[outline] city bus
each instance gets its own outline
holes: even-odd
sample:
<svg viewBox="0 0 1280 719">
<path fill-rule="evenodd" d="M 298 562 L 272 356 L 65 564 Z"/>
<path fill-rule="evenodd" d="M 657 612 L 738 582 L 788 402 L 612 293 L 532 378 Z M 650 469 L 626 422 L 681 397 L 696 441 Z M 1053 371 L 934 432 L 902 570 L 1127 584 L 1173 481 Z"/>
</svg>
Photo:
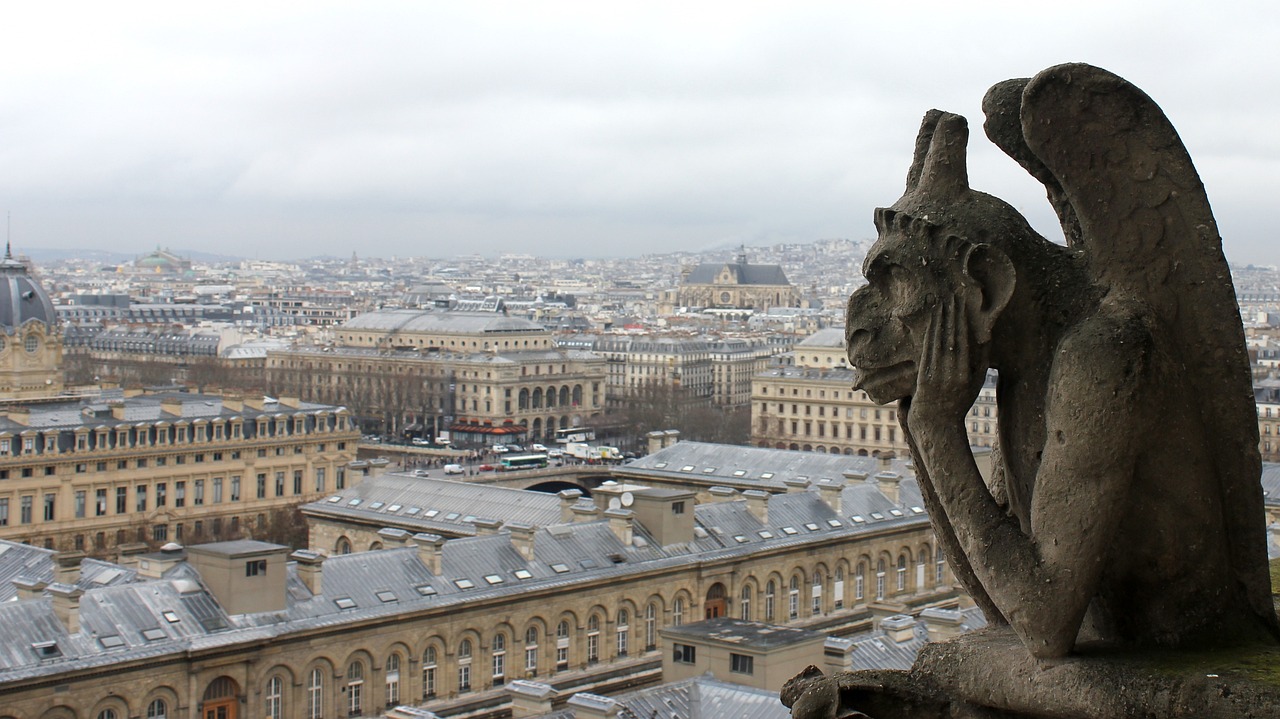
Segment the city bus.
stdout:
<svg viewBox="0 0 1280 719">
<path fill-rule="evenodd" d="M 548 458 L 546 454 L 534 454 L 530 455 L 504 456 L 500 461 L 502 470 L 512 470 L 538 468 L 544 468 L 548 466 Z"/>
<path fill-rule="evenodd" d="M 572 442 L 579 443 L 583 443 L 596 440 L 595 433 L 593 429 L 586 427 L 572 427 L 555 430 L 555 442 L 562 444 L 566 444 Z"/>
</svg>

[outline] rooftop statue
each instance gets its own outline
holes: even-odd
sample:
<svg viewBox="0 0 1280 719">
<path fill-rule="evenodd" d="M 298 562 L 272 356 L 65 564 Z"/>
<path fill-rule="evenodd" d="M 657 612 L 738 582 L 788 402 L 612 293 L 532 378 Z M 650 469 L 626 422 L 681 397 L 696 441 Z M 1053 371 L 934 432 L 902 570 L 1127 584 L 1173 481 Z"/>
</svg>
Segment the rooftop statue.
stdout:
<svg viewBox="0 0 1280 719">
<path fill-rule="evenodd" d="M 1043 184 L 1064 230 L 1066 246 L 1045 240 L 1006 202 L 969 188 L 966 168 L 967 122 L 960 116 L 934 110 L 924 117 L 903 197 L 874 214 L 879 237 L 862 268 L 868 282 L 848 300 L 846 337 L 856 385 L 881 405 L 896 400 L 936 535 L 956 577 L 993 625 L 982 633 L 925 649 L 912 672 L 862 672 L 824 678 L 814 669 L 794 679 L 783 695 L 797 719 L 856 716 L 1141 716 L 1143 679 L 1111 671 L 1126 656 L 1278 643 L 1280 632 L 1270 595 L 1256 418 L 1243 333 L 1221 240 L 1202 184 L 1178 135 L 1157 104 L 1129 82 L 1096 67 L 1071 63 L 992 87 L 983 102 L 988 137 Z M 998 371 L 999 439 L 989 480 L 983 481 L 970 450 L 964 424 L 990 368 Z M 1112 679 L 1129 693 L 1110 709 L 1088 703 Z"/>
</svg>

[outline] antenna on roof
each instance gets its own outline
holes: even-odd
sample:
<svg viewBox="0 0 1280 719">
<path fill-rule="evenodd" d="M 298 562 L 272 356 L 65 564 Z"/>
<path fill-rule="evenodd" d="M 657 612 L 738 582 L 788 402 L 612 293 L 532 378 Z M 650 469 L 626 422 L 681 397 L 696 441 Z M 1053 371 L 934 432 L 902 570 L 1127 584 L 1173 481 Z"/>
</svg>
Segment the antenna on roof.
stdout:
<svg viewBox="0 0 1280 719">
<path fill-rule="evenodd" d="M 5 259 L 12 259 L 11 248 L 11 212 L 6 210 L 6 248 Z"/>
</svg>

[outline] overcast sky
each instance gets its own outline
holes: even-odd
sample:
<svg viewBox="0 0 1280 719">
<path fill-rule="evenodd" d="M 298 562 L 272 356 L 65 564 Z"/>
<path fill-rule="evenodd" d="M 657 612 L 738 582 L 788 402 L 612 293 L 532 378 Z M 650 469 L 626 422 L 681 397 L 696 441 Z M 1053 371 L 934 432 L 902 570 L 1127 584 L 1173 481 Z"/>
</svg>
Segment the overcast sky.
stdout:
<svg viewBox="0 0 1280 719">
<path fill-rule="evenodd" d="M 1019 206 L 1046 234 L 1056 229 L 1040 187 L 981 136 L 979 102 L 989 84 L 1065 61 L 1087 61 L 1119 73 L 1155 97 L 1178 128 L 1204 179 L 1232 262 L 1280 263 L 1275 216 L 1279 190 L 1280 14 L 1270 2 L 1069 3 L 892 3 L 612 2 L 451 2 L 394 3 L 22 3 L 8 7 L 0 50 L 0 208 L 11 212 L 14 248 L 84 248 L 142 252 L 161 245 L 272 259 L 328 254 L 374 256 L 516 252 L 581 257 L 872 235 L 871 210 L 899 197 L 920 117 L 931 106 L 962 113 L 971 120 L 970 182 Z"/>
</svg>

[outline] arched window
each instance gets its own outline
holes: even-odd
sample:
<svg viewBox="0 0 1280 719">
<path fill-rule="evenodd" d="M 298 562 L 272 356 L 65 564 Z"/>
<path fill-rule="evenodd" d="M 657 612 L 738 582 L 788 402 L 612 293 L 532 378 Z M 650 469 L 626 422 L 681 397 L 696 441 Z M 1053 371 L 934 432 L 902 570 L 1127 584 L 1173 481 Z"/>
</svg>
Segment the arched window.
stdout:
<svg viewBox="0 0 1280 719">
<path fill-rule="evenodd" d="M 774 580 L 769 580 L 766 586 L 765 599 L 765 621 L 774 621 L 775 611 L 776 585 Z"/>
<path fill-rule="evenodd" d="M 740 594 L 740 618 L 744 621 L 751 621 L 751 601 L 753 590 L 750 584 L 742 587 Z"/>
<path fill-rule="evenodd" d="M 108 708 L 100 711 L 97 716 L 97 719 L 118 719 L 118 715 L 114 709 Z M 32 349 L 27 351 L 33 351 Z"/>
<path fill-rule="evenodd" d="M 845 574 L 843 566 L 838 566 L 835 573 L 835 578 L 833 591 L 834 607 L 837 611 L 844 608 L 844 592 Z"/>
<path fill-rule="evenodd" d="M 938 584 L 944 584 L 945 568 L 945 557 L 941 546 L 938 546 L 936 550 L 935 567 L 935 582 Z"/>
<path fill-rule="evenodd" d="M 683 624 L 684 606 L 684 602 L 683 598 L 676 598 L 673 604 L 673 626 L 679 626 Z"/>
<path fill-rule="evenodd" d="M 345 537 L 340 537 L 335 546 L 335 551 L 337 554 L 344 555 L 351 553 L 352 549 L 350 541 Z"/>
<path fill-rule="evenodd" d="M 592 614 L 589 618 L 587 628 L 587 663 L 593 664 L 599 661 L 599 646 L 600 620 L 598 615 Z"/>
<path fill-rule="evenodd" d="M 424 700 L 436 696 L 437 686 L 437 649 L 433 646 L 429 646 L 424 650 L 422 663 L 423 683 L 423 692 Z"/>
<path fill-rule="evenodd" d="M 823 578 L 821 572 L 815 571 L 812 579 L 811 598 L 811 614 L 816 615 L 821 613 L 822 606 L 823 584 Z"/>
<path fill-rule="evenodd" d="M 629 633 L 629 613 L 625 608 L 618 611 L 616 627 L 616 654 L 620 657 L 624 657 L 628 655 Z"/>
<path fill-rule="evenodd" d="M 147 719 L 168 719 L 167 703 L 162 699 L 157 698 L 150 702 L 148 706 L 146 715 Z"/>
<path fill-rule="evenodd" d="M 859 562 L 855 577 L 855 599 L 859 601 L 863 600 L 865 596 L 866 562 Z"/>
<path fill-rule="evenodd" d="M 364 665 L 359 659 L 350 663 L 347 669 L 347 682 L 348 708 L 350 716 L 360 716 L 363 712 L 362 691 L 364 680 Z"/>
<path fill-rule="evenodd" d="M 877 564 L 876 581 L 876 593 L 875 598 L 878 600 L 883 600 L 885 596 L 885 578 L 886 566 L 884 560 L 880 559 Z"/>
<path fill-rule="evenodd" d="M 400 676 L 401 658 L 399 653 L 394 652 L 387 657 L 385 669 L 386 700 L 388 708 L 399 704 L 400 700 Z"/>
<path fill-rule="evenodd" d="M 896 592 L 904 592 L 906 588 L 907 572 L 907 567 L 908 561 L 905 555 L 899 555 L 897 562 L 896 573 Z"/>
<path fill-rule="evenodd" d="M 471 691 L 471 674 L 472 644 L 469 639 L 463 639 L 460 644 L 457 655 L 458 657 L 458 689 L 459 693 Z"/>
<path fill-rule="evenodd" d="M 537 674 L 538 643 L 539 633 L 537 627 L 531 626 L 526 630 L 525 641 L 525 668 L 526 676 L 533 676 Z"/>
<path fill-rule="evenodd" d="M 323 711 L 324 672 L 319 668 L 313 668 L 309 675 L 306 690 L 307 702 L 306 719 L 322 719 Z"/>
<path fill-rule="evenodd" d="M 267 719 L 281 719 L 282 715 L 282 682 L 279 676 L 272 676 L 267 683 L 264 699 L 264 714 Z"/>
<path fill-rule="evenodd" d="M 559 671 L 567 670 L 569 665 L 568 655 L 570 643 L 570 629 L 567 621 L 562 620 L 557 626 L 556 637 L 556 670 Z"/>
<path fill-rule="evenodd" d="M 788 613 L 789 619 L 794 619 L 798 618 L 799 595 L 799 577 L 793 576 L 790 581 L 788 595 Z"/>
<path fill-rule="evenodd" d="M 505 683 L 506 636 L 502 633 L 496 633 L 493 639 L 492 648 L 492 680 L 494 686 L 499 686 Z"/>
<path fill-rule="evenodd" d="M 656 646 L 656 636 L 657 608 L 656 604 L 651 603 L 646 607 L 645 626 L 645 632 L 646 650 L 653 650 Z"/>
</svg>

